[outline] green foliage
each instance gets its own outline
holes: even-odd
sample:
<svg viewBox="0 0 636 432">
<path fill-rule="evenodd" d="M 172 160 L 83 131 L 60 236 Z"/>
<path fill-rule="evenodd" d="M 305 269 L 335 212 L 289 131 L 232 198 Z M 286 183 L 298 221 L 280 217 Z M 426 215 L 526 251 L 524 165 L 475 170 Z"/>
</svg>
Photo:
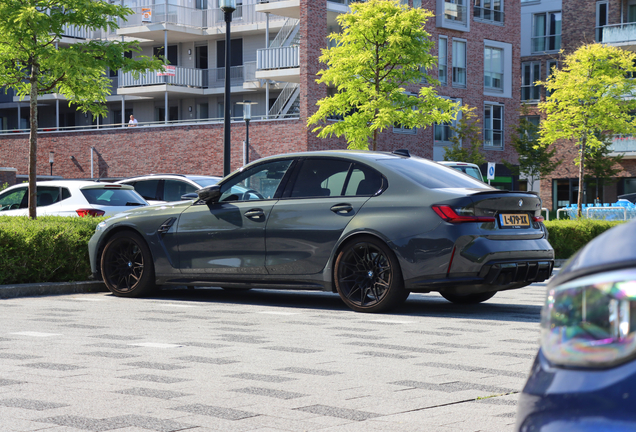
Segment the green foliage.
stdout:
<svg viewBox="0 0 636 432">
<path fill-rule="evenodd" d="M 553 159 L 556 152 L 556 146 L 547 146 L 539 143 L 539 127 L 527 120 L 527 108 L 524 104 L 522 108 L 522 116 L 517 127 L 515 129 L 516 133 L 511 143 L 512 146 L 519 155 L 518 165 L 514 165 L 505 160 L 504 163 L 513 173 L 527 176 L 531 188 L 535 181 L 544 178 L 554 171 L 563 161 Z"/>
<path fill-rule="evenodd" d="M 603 133 L 618 134 L 631 134 L 636 132 L 636 119 L 629 114 L 636 109 L 636 80 L 627 77 L 636 73 L 636 54 L 627 50 L 599 44 L 586 44 L 564 58 L 562 70 L 554 69 L 549 79 L 542 83 L 550 93 L 546 101 L 539 104 L 539 108 L 547 114 L 547 118 L 541 122 L 539 145 L 547 146 L 559 140 L 568 140 L 562 144 L 579 146 L 578 155 L 575 162 L 579 165 L 579 185 L 583 184 L 585 173 L 585 158 L 589 149 L 599 148 L 604 144 L 599 138 Z M 579 216 L 582 211 L 582 196 L 584 188 L 579 189 Z"/>
<path fill-rule="evenodd" d="M 612 143 L 612 137 L 604 132 L 599 138 L 602 144 L 598 147 L 589 150 L 585 158 L 585 165 L 587 169 L 586 181 L 593 179 L 600 180 L 601 183 L 606 183 L 615 182 L 614 177 L 623 169 L 614 167 L 623 160 L 623 155 L 611 156 L 612 151 L 611 147 Z"/>
<path fill-rule="evenodd" d="M 350 3 L 351 12 L 336 17 L 343 32 L 329 35 L 335 46 L 323 50 L 320 61 L 328 67 L 318 72 L 320 78 L 316 81 L 336 88 L 335 94 L 318 101 L 318 111 L 308 119 L 308 125 L 317 125 L 313 130 L 319 137 L 344 136 L 350 149 L 368 149 L 371 139 L 372 149 L 376 150 L 378 133 L 396 124 L 411 128 L 452 121 L 455 117 L 456 104 L 447 99 L 439 98 L 433 87 L 439 83 L 424 71 L 431 70 L 436 63 L 436 58 L 429 53 L 435 44 L 424 29 L 427 19 L 433 16 L 430 11 L 401 5 L 398 0 L 371 0 L 367 2 Z M 407 95 L 405 88 L 411 84 L 419 84 L 424 77 L 431 86 L 421 88 L 419 95 Z M 339 116 L 343 121 L 327 122 L 328 117 Z"/>
<path fill-rule="evenodd" d="M 105 218 L 43 217 L 33 221 L 25 217 L 2 216 L 0 220 L 0 284 L 11 284 L 45 282 L 84 281 L 91 274 L 87 245 L 97 226 Z"/>
<path fill-rule="evenodd" d="M 488 161 L 480 151 L 483 142 L 480 138 L 481 130 L 480 121 L 474 112 L 476 108 L 465 105 L 461 108 L 462 116 L 455 126 L 450 127 L 454 134 L 450 138 L 452 146 L 445 148 L 444 161 L 454 161 L 472 163 L 480 166 Z"/>
<path fill-rule="evenodd" d="M 6 183 L 1 184 L 0 187 L 0 191 L 1 191 L 9 187 L 9 184 L 5 182 Z"/>
<path fill-rule="evenodd" d="M 576 220 L 552 220 L 544 222 L 549 234 L 548 240 L 555 251 L 555 259 L 568 259 L 594 238 L 611 228 L 625 222 L 608 221 L 585 219 L 580 219 Z"/>
</svg>

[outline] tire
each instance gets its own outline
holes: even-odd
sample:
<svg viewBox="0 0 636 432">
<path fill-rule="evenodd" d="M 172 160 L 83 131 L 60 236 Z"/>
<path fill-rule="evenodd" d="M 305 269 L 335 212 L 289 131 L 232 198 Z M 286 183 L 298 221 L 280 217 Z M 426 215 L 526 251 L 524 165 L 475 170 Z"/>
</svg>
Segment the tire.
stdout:
<svg viewBox="0 0 636 432">
<path fill-rule="evenodd" d="M 381 241 L 373 237 L 366 236 L 357 238 L 346 243 L 337 256 L 334 272 L 334 281 L 338 292 L 344 303 L 352 309 L 359 312 L 379 312 L 388 310 L 404 302 L 410 293 L 404 289 L 402 273 L 397 259 L 392 251 Z"/>
<path fill-rule="evenodd" d="M 496 293 L 496 291 L 487 292 L 479 293 L 464 295 L 459 295 L 447 293 L 440 293 L 444 298 L 453 303 L 458 304 L 477 304 L 488 300 L 493 297 Z"/>
<path fill-rule="evenodd" d="M 155 287 L 155 278 L 154 265 L 150 250 L 141 236 L 131 231 L 118 232 L 108 240 L 101 257 L 101 272 L 106 286 L 114 295 L 122 297 L 140 297 L 149 294 Z"/>
</svg>

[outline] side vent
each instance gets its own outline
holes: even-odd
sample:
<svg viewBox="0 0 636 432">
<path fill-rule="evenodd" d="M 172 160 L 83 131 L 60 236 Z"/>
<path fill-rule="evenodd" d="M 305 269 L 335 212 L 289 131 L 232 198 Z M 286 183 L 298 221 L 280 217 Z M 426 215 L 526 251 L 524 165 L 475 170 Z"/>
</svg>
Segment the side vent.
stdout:
<svg viewBox="0 0 636 432">
<path fill-rule="evenodd" d="M 399 149 L 392 152 L 392 153 L 400 156 L 409 157 L 411 156 L 410 153 L 408 149 Z"/>
<path fill-rule="evenodd" d="M 172 217 L 168 219 L 158 228 L 157 232 L 159 233 L 160 237 L 161 236 L 165 235 L 170 229 L 176 220 L 178 218 L 174 217 Z"/>
</svg>

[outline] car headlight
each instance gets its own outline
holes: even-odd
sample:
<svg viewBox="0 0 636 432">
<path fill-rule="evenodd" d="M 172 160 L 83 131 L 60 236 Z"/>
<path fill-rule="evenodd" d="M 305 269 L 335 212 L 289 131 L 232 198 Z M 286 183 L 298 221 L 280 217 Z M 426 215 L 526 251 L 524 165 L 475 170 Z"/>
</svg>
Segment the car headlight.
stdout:
<svg viewBox="0 0 636 432">
<path fill-rule="evenodd" d="M 546 302 L 542 312 L 542 331 L 541 344 L 544 355 L 552 362 L 559 365 L 586 367 L 609 367 L 626 361 L 636 356 L 636 269 L 602 273 L 570 281 L 548 291 Z"/>
</svg>

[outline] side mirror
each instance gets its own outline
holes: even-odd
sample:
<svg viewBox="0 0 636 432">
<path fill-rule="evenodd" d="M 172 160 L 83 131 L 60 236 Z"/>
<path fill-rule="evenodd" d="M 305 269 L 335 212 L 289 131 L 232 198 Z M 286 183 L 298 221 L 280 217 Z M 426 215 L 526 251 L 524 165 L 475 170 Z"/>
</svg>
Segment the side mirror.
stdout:
<svg viewBox="0 0 636 432">
<path fill-rule="evenodd" d="M 220 186 L 218 185 L 213 185 L 201 189 L 197 191 L 198 198 L 202 200 L 207 203 L 212 203 L 218 201 L 221 195 Z"/>
<path fill-rule="evenodd" d="M 183 201 L 190 200 L 195 200 L 199 198 L 198 194 L 196 192 L 193 192 L 189 193 L 182 195 L 180 199 Z"/>
</svg>

